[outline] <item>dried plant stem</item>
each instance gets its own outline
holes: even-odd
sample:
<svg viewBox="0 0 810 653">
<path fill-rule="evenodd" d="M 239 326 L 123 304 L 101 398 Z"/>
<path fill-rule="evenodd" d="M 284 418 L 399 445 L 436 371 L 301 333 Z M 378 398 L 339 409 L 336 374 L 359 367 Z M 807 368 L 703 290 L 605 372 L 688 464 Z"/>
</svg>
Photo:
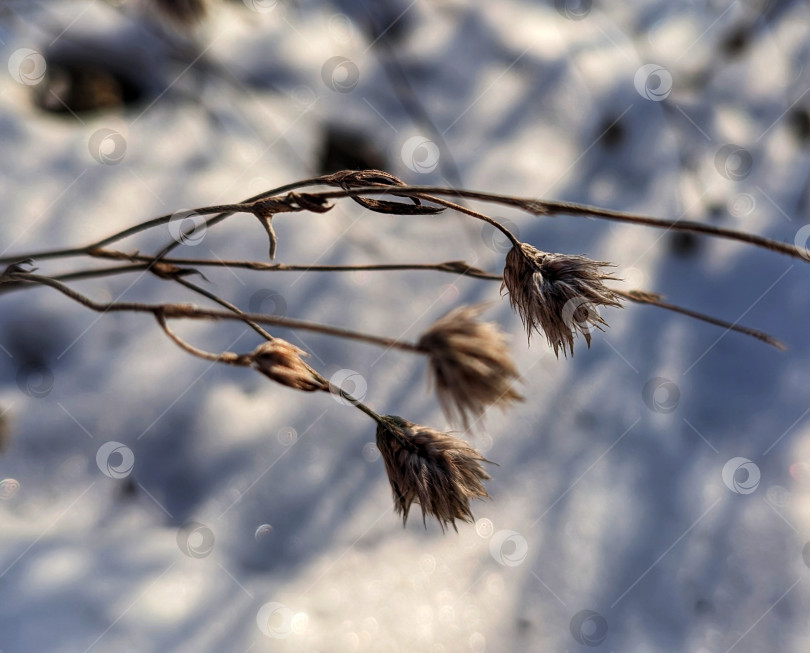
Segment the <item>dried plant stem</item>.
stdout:
<svg viewBox="0 0 810 653">
<path fill-rule="evenodd" d="M 251 368 L 278 384 L 303 392 L 327 392 L 341 397 L 377 423 L 377 439 L 398 509 L 405 519 L 413 502 L 421 504 L 424 514 L 435 516 L 443 528 L 459 519 L 471 521 L 470 500 L 488 496 L 483 484 L 489 477 L 481 464 L 487 461 L 463 440 L 391 415 L 381 415 L 317 372 L 305 361 L 308 352 L 269 332 L 266 326 L 313 332 L 426 356 L 437 395 L 448 417 L 470 428 L 492 407 L 504 408 L 524 398 L 513 387 L 519 376 L 504 335 L 495 324 L 479 320 L 483 306 L 457 307 L 432 324 L 415 343 L 303 320 L 248 312 L 188 278 L 195 273 L 207 281 L 198 268 L 236 268 L 263 271 L 333 272 L 362 271 L 427 270 L 502 282 L 530 335 L 534 329 L 544 334 L 555 351 L 573 352 L 574 341 L 581 334 L 590 345 L 590 329 L 607 326 L 597 307 L 621 307 L 624 300 L 654 306 L 748 335 L 783 350 L 785 345 L 766 333 L 668 303 L 652 292 L 615 290 L 606 263 L 581 256 L 544 251 L 521 241 L 502 222 L 453 200 L 460 198 L 515 208 L 537 216 L 572 215 L 706 235 L 738 241 L 807 260 L 807 252 L 797 246 L 738 231 L 690 221 L 668 220 L 577 204 L 429 186 L 409 186 L 395 176 L 380 170 L 338 172 L 281 186 L 238 203 L 215 205 L 159 216 L 84 246 L 1 257 L 0 293 L 44 285 L 97 313 L 120 312 L 151 314 L 167 337 L 185 352 L 206 361 Z M 462 261 L 344 265 L 296 265 L 237 260 L 171 257 L 171 252 L 202 230 L 211 228 L 239 212 L 256 217 L 269 240 L 269 258 L 274 259 L 277 239 L 272 220 L 280 213 L 326 213 L 336 206 L 330 201 L 349 198 L 368 211 L 401 217 L 433 216 L 449 209 L 485 223 L 501 232 L 511 243 L 502 275 L 489 273 Z M 183 303 L 102 302 L 93 300 L 65 283 L 134 272 L 149 272 L 163 280 L 173 282 L 221 307 L 205 308 Z M 231 320 L 245 323 L 264 340 L 251 353 L 212 353 L 188 343 L 169 326 L 169 319 Z M 115 243 L 150 230 L 163 228 L 173 237 L 153 254 L 129 253 L 110 248 Z M 36 274 L 32 261 L 74 257 L 113 260 L 108 267 L 73 269 L 60 274 Z M 298 190 L 312 185 L 339 189 L 313 192 Z M 183 225 L 188 218 L 195 218 L 190 229 Z"/>
<path fill-rule="evenodd" d="M 632 302 L 654 306 L 677 313 L 711 324 L 753 337 L 782 351 L 788 349 L 784 343 L 765 332 L 741 325 L 735 322 L 730 322 L 670 303 L 664 301 L 661 295 L 639 291 L 626 291 L 614 290 L 615 293 Z"/>
<path fill-rule="evenodd" d="M 324 184 L 325 177 L 317 177 L 284 185 L 251 197 L 238 204 L 226 204 L 179 211 L 154 218 L 134 226 L 115 233 L 110 236 L 85 246 L 52 250 L 45 250 L 1 257 L 0 264 L 9 264 L 28 259 L 40 260 L 88 255 L 93 255 L 95 250 L 101 250 L 109 245 L 155 227 L 167 224 L 175 216 L 185 214 L 202 216 L 216 214 L 205 222 L 206 227 L 211 227 L 237 212 L 252 212 L 251 204 L 305 187 Z M 182 244 L 182 240 L 171 239 L 161 251 L 167 253 Z M 163 258 L 160 254 L 155 259 Z"/>
<path fill-rule="evenodd" d="M 355 398 L 351 394 L 336 386 L 330 382 L 329 384 L 331 393 L 341 396 L 352 404 L 362 412 L 374 420 L 377 424 L 381 424 L 383 417 L 368 406 Z"/>
<path fill-rule="evenodd" d="M 325 184 L 328 177 L 324 176 L 320 176 L 291 183 L 260 193 L 245 200 L 241 203 L 235 211 L 223 211 L 211 218 L 205 219 L 205 229 L 210 228 L 223 221 L 232 215 L 237 212 L 252 211 L 245 206 L 252 203 L 258 202 L 286 193 L 306 187 L 321 185 Z M 177 239 L 173 239 L 164 246 L 154 258 L 161 259 L 180 245 L 182 241 Z M 199 214 L 198 210 L 191 212 Z"/>
<path fill-rule="evenodd" d="M 183 350 L 199 358 L 206 360 L 240 366 L 249 366 L 250 362 L 248 358 L 243 356 L 239 356 L 230 352 L 216 354 L 205 351 L 191 345 L 178 336 L 167 324 L 165 316 L 159 311 L 154 313 L 157 322 L 169 338 Z"/>
<path fill-rule="evenodd" d="M 51 276 L 55 279 L 64 282 L 85 280 L 110 276 L 114 276 L 131 272 L 141 272 L 149 268 L 148 264 L 139 263 L 137 264 L 123 265 L 104 268 L 93 268 L 84 270 L 80 270 Z M 0 288 L 0 293 L 4 293 L 23 288 L 26 286 L 26 282 L 6 282 Z"/>
<path fill-rule="evenodd" d="M 71 299 L 91 310 L 102 313 L 113 312 L 131 312 L 152 313 L 164 331 L 176 344 L 189 353 L 203 359 L 237 365 L 249 365 L 245 358 L 231 353 L 215 354 L 197 348 L 184 341 L 166 325 L 166 318 L 217 319 L 226 319 L 250 322 L 262 322 L 295 329 L 309 330 L 335 336 L 367 342 L 378 345 L 418 353 L 425 353 L 420 347 L 409 343 L 304 321 L 247 314 L 231 304 L 229 308 L 232 312 L 216 311 L 180 304 L 158 304 L 154 305 L 130 302 L 97 302 L 87 297 L 54 279 L 40 275 L 13 273 L 12 278 L 24 277 L 26 281 L 52 287 Z M 372 419 L 378 424 L 382 424 L 382 416 L 341 388 L 336 386 L 313 370 L 314 375 L 325 384 L 331 393 L 341 396 Z M 206 296 L 225 305 L 229 303 L 191 284 L 185 283 L 187 286 L 203 292 Z M 273 338 L 264 331 L 265 337 Z"/>
<path fill-rule="evenodd" d="M 183 350 L 201 359 L 233 365 L 251 367 L 250 357 L 229 352 L 218 354 L 205 351 L 191 345 L 178 336 L 168 325 L 163 312 L 157 310 L 154 314 L 158 323 L 169 338 Z M 318 381 L 333 394 L 340 395 L 380 425 L 382 416 L 341 388 L 337 387 L 311 367 L 307 366 L 314 378 Z"/>
<path fill-rule="evenodd" d="M 239 268 L 260 271 L 336 272 L 369 271 L 395 271 L 416 270 L 449 272 L 482 279 L 501 280 L 501 276 L 483 271 L 464 261 L 451 261 L 436 263 L 363 264 L 351 265 L 295 265 L 279 263 L 269 263 L 258 261 L 230 260 L 173 257 L 160 259 L 164 263 L 181 266 Z M 86 278 L 94 276 L 108 276 L 123 272 L 144 270 L 154 259 L 151 255 L 131 254 L 109 250 L 101 250 L 94 253 L 94 257 L 143 262 L 137 264 L 70 273 L 77 276 L 69 278 L 67 274 L 54 277 L 63 280 Z"/>
<path fill-rule="evenodd" d="M 353 188 L 348 190 L 319 192 L 312 194 L 325 200 L 354 196 L 394 194 L 400 196 L 427 199 L 428 195 L 454 196 L 494 203 L 520 209 L 535 215 L 544 216 L 560 214 L 603 219 L 664 229 L 696 233 L 743 242 L 793 257 L 808 261 L 807 251 L 792 244 L 777 241 L 753 234 L 692 221 L 680 220 L 668 220 L 574 203 L 522 198 L 483 192 L 427 186 L 397 186 L 395 187 L 379 187 Z"/>
<path fill-rule="evenodd" d="M 453 261 L 438 263 L 347 265 L 298 265 L 276 264 L 254 261 L 217 260 L 186 258 L 166 258 L 161 261 L 167 264 L 182 266 L 235 268 L 262 271 L 335 272 L 368 271 L 395 271 L 408 270 L 441 272 L 491 281 L 502 281 L 502 275 L 483 271 L 463 261 Z M 664 301 L 660 295 L 639 290 L 622 291 L 617 289 L 613 291 L 628 301 L 653 306 L 753 337 L 780 350 L 786 349 L 784 343 L 765 332 L 719 318 Z M 109 276 L 148 269 L 154 258 L 150 256 L 103 250 L 95 254 L 101 257 L 142 261 L 143 263 L 84 270 L 53 276 L 53 280 L 64 282 Z M 0 293 L 23 289 L 30 282 L 22 281 L 10 281 L 0 285 Z M 221 298 L 217 298 L 195 284 L 195 290 L 222 305 L 228 307 Z M 190 287 L 187 281 L 184 285 Z"/>
<path fill-rule="evenodd" d="M 90 270 L 79 270 L 52 277 L 36 277 L 40 280 L 73 281 L 149 269 L 159 276 L 170 278 L 225 307 L 266 339 L 273 338 L 256 321 L 229 302 L 181 277 L 196 271 L 170 267 L 178 265 L 240 267 L 248 269 L 281 271 L 434 270 L 490 280 L 500 280 L 501 276 L 487 273 L 461 261 L 432 264 L 392 264 L 345 266 L 309 266 L 262 263 L 258 262 L 168 258 L 168 254 L 183 242 L 182 234 L 169 242 L 155 255 L 128 254 L 107 249 L 109 245 L 149 229 L 166 224 L 174 217 L 182 214 L 206 216 L 205 227 L 212 227 L 237 212 L 251 213 L 267 221 L 264 226 L 270 230 L 268 217 L 277 211 L 325 211 L 332 207 L 324 203 L 328 200 L 351 197 L 368 206 L 386 213 L 397 213 L 398 202 L 384 202 L 373 205 L 362 197 L 369 195 L 390 195 L 410 198 L 418 204 L 425 201 L 457 211 L 487 223 L 500 231 L 518 248 L 521 244 L 509 230 L 491 217 L 437 196 L 451 196 L 496 203 L 524 210 L 536 215 L 567 214 L 608 219 L 648 226 L 699 233 L 745 242 L 807 260 L 806 252 L 791 244 L 774 241 L 755 235 L 688 221 L 671 221 L 572 203 L 529 199 L 491 193 L 427 186 L 407 186 L 387 173 L 370 170 L 366 173 L 337 173 L 291 183 L 254 196 L 239 204 L 222 204 L 161 216 L 124 230 L 83 247 L 43 251 L 0 258 L 0 263 L 13 263 L 27 258 L 52 259 L 85 255 L 90 257 L 126 260 L 131 264 Z M 616 292 L 626 300 L 652 305 L 748 335 L 779 348 L 785 345 L 767 334 L 665 302 L 659 296 L 638 291 Z M 283 318 L 268 322 L 269 316 L 259 316 L 265 323 L 324 332 L 400 349 L 412 347 L 409 343 Z M 36 279 L 35 275 L 5 278 L 1 293 L 17 289 Z M 306 186 L 339 185 L 341 190 L 295 195 L 294 191 Z M 402 204 L 404 214 L 414 207 Z"/>
<path fill-rule="evenodd" d="M 793 244 L 777 241 L 753 234 L 692 221 L 662 219 L 574 203 L 542 200 L 451 188 L 379 184 L 371 186 L 345 188 L 308 194 L 308 198 L 322 201 L 352 197 L 359 198 L 370 195 L 389 195 L 433 202 L 487 222 L 504 233 L 515 246 L 517 240 L 505 227 L 490 217 L 435 196 L 450 196 L 483 201 L 516 208 L 540 216 L 560 214 L 603 219 L 664 229 L 689 232 L 743 242 L 807 261 L 807 252 Z M 260 203 L 275 200 L 274 206 L 283 207 L 284 211 L 307 211 L 307 206 L 296 206 L 290 191 L 304 187 L 333 184 L 332 176 L 321 176 L 282 186 L 249 198 L 241 203 L 212 206 L 189 210 L 185 213 L 203 216 L 216 214 L 204 221 L 208 229 L 237 212 L 259 213 L 268 209 Z M 38 260 L 87 255 L 118 241 L 157 226 L 164 225 L 181 211 L 144 222 L 84 247 L 37 251 L 0 258 L 0 264 L 7 264 L 30 258 Z M 160 260 L 183 242 L 181 237 L 168 243 L 154 258 Z"/>
<path fill-rule="evenodd" d="M 254 321 L 249 318 L 243 311 L 233 304 L 213 293 L 178 276 L 173 279 L 185 287 L 211 300 L 224 307 L 239 317 L 249 326 L 261 336 L 269 341 L 273 341 L 273 336 L 266 330 Z"/>
<path fill-rule="evenodd" d="M 223 306 L 239 317 L 248 325 L 268 341 L 273 341 L 273 336 L 237 307 L 226 300 L 180 277 L 174 277 L 177 282 Z M 307 366 L 313 376 L 325 386 L 333 394 L 339 395 L 380 424 L 381 416 L 349 393 L 333 384 L 310 366 Z M 183 348 L 191 353 L 199 352 L 205 353 L 184 343 Z M 158 318 L 162 326 L 166 323 L 161 314 Z M 180 344 L 172 334 L 164 327 L 170 337 Z"/>
<path fill-rule="evenodd" d="M 161 261 L 167 264 L 181 266 L 235 268 L 258 271 L 317 272 L 394 271 L 436 271 L 489 280 L 501 280 L 501 275 L 485 272 L 463 261 L 452 261 L 440 263 L 368 264 L 348 265 L 296 265 L 268 263 L 257 261 L 216 260 L 184 258 L 165 258 Z M 109 250 L 103 250 L 103 254 L 96 252 L 92 256 L 103 258 L 116 258 L 140 261 L 132 264 L 89 269 L 51 275 L 53 279 L 64 282 L 92 279 L 144 271 L 150 269 L 156 260 L 152 256 L 136 254 L 122 254 L 108 257 Z M 22 289 L 27 285 L 24 281 L 8 281 L 0 286 L 0 294 Z M 190 273 L 195 270 L 183 270 Z"/>
<path fill-rule="evenodd" d="M 500 223 L 486 215 L 456 203 L 429 195 L 419 195 L 420 199 L 427 200 L 465 214 L 488 223 L 503 233 L 510 241 L 514 246 L 519 246 L 520 242 L 512 232 Z"/>
<path fill-rule="evenodd" d="M 160 314 L 167 318 L 180 319 L 248 320 L 258 323 L 293 329 L 297 329 L 369 343 L 389 349 L 396 349 L 416 353 L 424 353 L 423 349 L 412 343 L 307 321 L 268 315 L 226 311 L 202 308 L 187 304 L 170 303 L 154 304 L 135 302 L 98 302 L 49 277 L 29 273 L 25 274 L 13 273 L 11 278 L 23 278 L 27 281 L 52 287 L 71 299 L 91 310 L 102 313 L 113 312 L 128 312 Z"/>
<path fill-rule="evenodd" d="M 8 264 L 27 259 L 33 259 L 40 260 L 89 255 L 96 249 L 100 249 L 114 243 L 152 228 L 169 223 L 178 214 L 185 213 L 198 215 L 219 214 L 225 211 L 233 212 L 250 210 L 246 204 L 235 204 L 233 205 L 220 205 L 195 209 L 187 211 L 180 211 L 155 218 L 116 233 L 108 237 L 83 247 L 38 251 L 10 256 L 0 257 L 0 264 Z"/>
</svg>

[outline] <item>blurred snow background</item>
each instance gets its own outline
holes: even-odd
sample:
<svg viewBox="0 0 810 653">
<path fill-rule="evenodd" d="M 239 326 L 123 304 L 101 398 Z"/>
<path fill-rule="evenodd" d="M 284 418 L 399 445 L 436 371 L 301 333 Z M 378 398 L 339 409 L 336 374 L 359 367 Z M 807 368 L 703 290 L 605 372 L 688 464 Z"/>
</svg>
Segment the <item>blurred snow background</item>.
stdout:
<svg viewBox="0 0 810 653">
<path fill-rule="evenodd" d="M 606 315 L 612 327 L 572 360 L 555 360 L 540 337 L 527 350 L 522 328 L 493 283 L 433 273 L 278 273 L 210 271 L 211 289 L 240 306 L 411 339 L 458 302 L 493 301 L 489 314 L 511 332 L 529 400 L 506 416 L 495 413 L 472 442 L 493 461 L 492 501 L 474 505 L 477 522 L 445 535 L 414 517 L 404 531 L 396 517 L 369 419 L 329 397 L 297 394 L 243 370 L 214 367 L 178 351 L 146 316 L 94 315 L 44 288 L 0 296 L 0 408 L 5 445 L 0 465 L 0 650 L 4 653 L 116 651 L 807 651 L 810 601 L 810 344 L 808 336 L 810 269 L 801 262 L 736 244 L 575 218 L 539 219 L 495 208 L 490 211 L 535 246 L 613 261 L 629 285 L 664 293 L 675 302 L 770 331 L 790 345 L 785 355 L 750 339 L 652 308 L 632 306 Z M 804 245 L 808 240 L 810 156 L 810 8 L 805 1 L 527 2 L 249 0 L 216 4 L 198 31 L 182 35 L 133 1 L 0 2 L 0 123 L 3 256 L 88 242 L 157 215 L 245 197 L 326 170 L 369 164 L 407 180 L 583 202 L 659 216 L 706 221 Z M 281 215 L 277 220 L 280 263 L 429 262 L 462 259 L 499 272 L 506 249 L 499 237 L 468 218 L 384 217 L 347 202 L 327 215 Z M 424 385 L 424 360 L 359 344 L 277 330 L 307 350 L 322 373 L 347 375 L 375 409 L 441 428 L 448 426 Z M 239 215 L 178 251 L 181 255 L 266 260 L 266 239 L 254 218 Z M 75 284 L 98 299 L 202 300 L 168 283 L 134 274 Z M 250 351 L 258 338 L 238 325 L 182 324 L 180 333 L 205 348 Z M 122 244 L 126 250 L 154 247 L 170 237 L 167 230 Z M 39 265 L 53 273 L 83 266 L 68 260 Z"/>
</svg>

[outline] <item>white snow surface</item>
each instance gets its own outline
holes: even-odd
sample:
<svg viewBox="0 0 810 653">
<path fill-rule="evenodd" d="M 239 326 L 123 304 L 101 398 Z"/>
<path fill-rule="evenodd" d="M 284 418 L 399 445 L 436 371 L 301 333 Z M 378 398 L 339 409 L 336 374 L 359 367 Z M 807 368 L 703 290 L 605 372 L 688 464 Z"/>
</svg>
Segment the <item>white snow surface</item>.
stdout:
<svg viewBox="0 0 810 653">
<path fill-rule="evenodd" d="M 97 315 L 44 287 L 0 295 L 0 407 L 10 425 L 10 440 L 0 462 L 0 652 L 5 653 L 328 651 L 476 651 L 797 652 L 809 650 L 810 566 L 810 268 L 804 262 L 736 243 L 700 237 L 693 252 L 678 255 L 671 232 L 574 217 L 538 218 L 497 207 L 484 207 L 537 247 L 613 261 L 619 277 L 683 305 L 772 332 L 790 346 L 785 354 L 744 336 L 647 306 L 604 311 L 611 327 L 569 359 L 556 360 L 542 337 L 527 339 L 496 283 L 431 272 L 317 273 L 206 270 L 208 288 L 242 307 L 282 310 L 289 316 L 413 340 L 434 320 L 458 303 L 492 302 L 487 314 L 509 332 L 527 400 L 506 414 L 491 411 L 484 432 L 465 434 L 492 462 L 491 500 L 473 505 L 476 521 L 444 534 L 415 507 L 405 529 L 396 516 L 370 419 L 330 396 L 296 393 L 247 370 L 212 365 L 178 350 L 146 315 Z M 80 1 L 0 4 L 0 99 L 2 256 L 88 243 L 157 215 L 240 199 L 314 174 L 325 125 L 357 129 L 378 146 L 390 172 L 408 181 L 574 201 L 662 217 L 703 221 L 804 245 L 808 241 L 809 144 L 796 136 L 794 114 L 810 110 L 810 7 L 801 2 L 526 2 L 234 2 L 216 5 L 195 36 L 182 38 L 140 15 L 138 5 Z M 460 216 L 396 217 L 374 214 L 347 200 L 327 214 L 278 215 L 279 263 L 468 262 L 500 272 L 506 248 L 481 223 Z M 23 47 L 39 52 L 97 42 L 144 78 L 155 92 L 132 108 L 63 117 L 41 112 L 31 102 L 36 89 L 13 78 L 13 55 Z M 425 361 L 413 355 L 283 328 L 274 332 L 304 347 L 327 378 L 346 369 L 374 409 L 442 429 L 450 428 L 425 384 Z M 267 260 L 267 241 L 256 219 L 242 214 L 218 226 L 179 255 Z M 74 283 L 94 299 L 207 301 L 160 279 L 129 274 Z M 248 352 L 259 336 L 236 323 L 183 323 L 176 329 L 201 348 Z M 393 55 L 441 137 L 406 111 L 392 85 Z M 127 146 L 122 160 L 110 166 L 93 158 L 91 138 L 100 128 L 117 131 Z M 116 246 L 147 251 L 170 237 L 166 227 Z M 391 32 L 375 44 L 365 28 L 371 7 Z M 721 49 L 740 26 L 750 26 L 749 39 L 733 57 Z M 48 273 L 82 268 L 82 259 L 37 262 Z M 342 67 L 330 78 L 327 61 L 344 56 L 360 73 Z M 434 142 L 407 156 L 413 136 Z"/>
</svg>

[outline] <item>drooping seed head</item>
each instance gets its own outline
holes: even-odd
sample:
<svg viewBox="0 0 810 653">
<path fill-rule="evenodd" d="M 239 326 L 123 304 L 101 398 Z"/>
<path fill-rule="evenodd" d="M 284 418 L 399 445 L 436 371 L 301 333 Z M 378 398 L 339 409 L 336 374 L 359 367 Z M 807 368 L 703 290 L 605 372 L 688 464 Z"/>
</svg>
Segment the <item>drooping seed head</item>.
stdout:
<svg viewBox="0 0 810 653">
<path fill-rule="evenodd" d="M 610 263 L 595 261 L 583 256 L 542 252 L 523 242 L 520 247 L 514 246 L 507 254 L 501 289 L 506 289 L 513 309 L 519 314 L 530 339 L 534 331 L 543 332 L 557 357 L 560 350 L 567 356 L 569 351 L 572 355 L 576 334 L 581 333 L 590 347 L 591 328 L 603 329 L 607 324 L 598 311 L 601 306 L 621 307 L 620 296 L 604 284 L 603 280 L 615 278 L 602 270 Z"/>
<path fill-rule="evenodd" d="M 505 409 L 512 403 L 524 399 L 512 386 L 520 377 L 510 354 L 506 338 L 495 324 L 477 319 L 485 306 L 459 306 L 435 322 L 419 339 L 418 346 L 429 354 L 429 374 L 444 412 L 450 422 L 459 423 L 466 429 L 492 405 Z"/>
<path fill-rule="evenodd" d="M 428 515 L 436 517 L 443 531 L 449 523 L 457 531 L 455 519 L 470 522 L 474 519 L 470 507 L 470 500 L 488 498 L 483 482 L 491 477 L 484 470 L 482 463 L 488 461 L 466 442 L 449 434 L 415 424 L 396 416 L 384 416 L 376 431 L 376 442 L 383 459 L 394 497 L 395 509 L 403 518 L 405 525 L 412 503 L 420 504 L 424 523 Z"/>
</svg>

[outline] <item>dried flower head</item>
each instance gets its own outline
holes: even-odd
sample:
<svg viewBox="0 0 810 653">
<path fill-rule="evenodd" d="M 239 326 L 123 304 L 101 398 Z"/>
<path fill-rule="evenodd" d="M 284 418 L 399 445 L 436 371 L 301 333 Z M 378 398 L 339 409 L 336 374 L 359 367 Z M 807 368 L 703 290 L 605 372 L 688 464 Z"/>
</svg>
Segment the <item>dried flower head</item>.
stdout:
<svg viewBox="0 0 810 653">
<path fill-rule="evenodd" d="M 424 523 L 427 515 L 432 515 L 438 520 L 443 531 L 448 523 L 456 530 L 455 519 L 471 522 L 473 518 L 469 504 L 471 499 L 489 497 L 482 482 L 490 478 L 482 466 L 482 462 L 489 462 L 467 443 L 449 434 L 415 424 L 396 416 L 383 416 L 376 430 L 376 444 L 382 455 L 394 496 L 396 510 L 402 517 L 405 525 L 411 505 L 415 502 L 421 506 Z"/>
<path fill-rule="evenodd" d="M 308 355 L 303 350 L 280 338 L 275 338 L 271 341 L 265 342 L 255 349 L 250 356 L 251 364 L 257 370 L 280 384 L 300 390 L 307 391 L 328 390 L 328 384 L 303 361 L 302 357 Z"/>
<path fill-rule="evenodd" d="M 543 332 L 557 357 L 561 351 L 567 356 L 566 347 L 572 356 L 574 341 L 578 332 L 582 334 L 590 347 L 592 327 L 600 329 L 607 324 L 598 312 L 600 306 L 621 307 L 620 296 L 604 284 L 602 280 L 615 278 L 601 270 L 610 263 L 595 261 L 583 256 L 569 255 L 542 252 L 524 242 L 519 246 L 514 246 L 507 254 L 501 289 L 507 288 L 511 305 L 519 314 L 530 339 L 533 331 Z"/>
<path fill-rule="evenodd" d="M 478 320 L 484 305 L 458 307 L 435 322 L 420 338 L 418 346 L 428 353 L 430 361 L 429 373 L 435 386 L 439 401 L 446 416 L 453 423 L 461 422 L 465 429 L 469 428 L 471 418 L 479 418 L 491 404 L 505 409 L 510 403 L 524 399 L 512 386 L 519 376 L 506 344 L 506 338 L 495 324 Z"/>
</svg>

